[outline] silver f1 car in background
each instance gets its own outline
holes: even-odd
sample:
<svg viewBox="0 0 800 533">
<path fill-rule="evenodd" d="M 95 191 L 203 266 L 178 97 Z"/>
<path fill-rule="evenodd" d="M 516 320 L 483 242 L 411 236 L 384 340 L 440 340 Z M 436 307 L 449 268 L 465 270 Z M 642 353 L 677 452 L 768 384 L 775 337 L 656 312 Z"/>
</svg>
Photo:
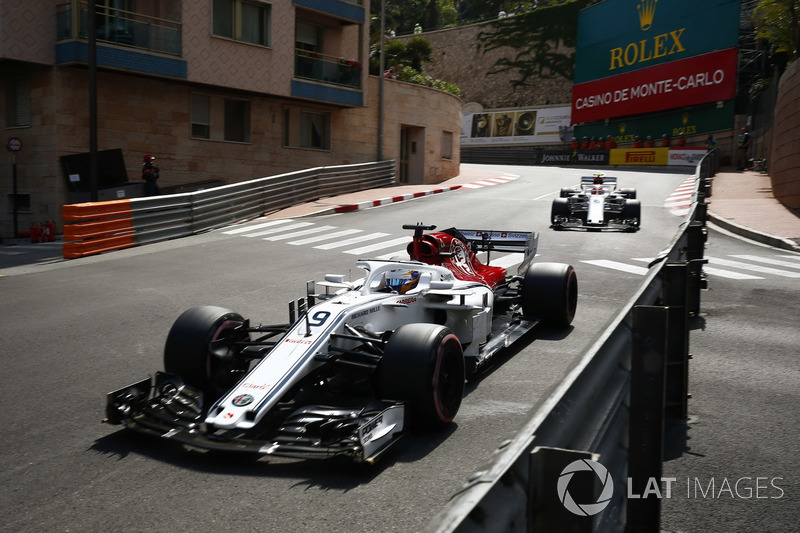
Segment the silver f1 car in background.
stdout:
<svg viewBox="0 0 800 533">
<path fill-rule="evenodd" d="M 180 315 L 167 336 L 164 352 L 164 371 L 107 395 L 106 422 L 194 447 L 300 458 L 348 457 L 357 462 L 373 462 L 411 428 L 436 428 L 450 424 L 460 408 L 466 375 L 479 371 L 495 354 L 541 323 L 567 329 L 577 308 L 577 280 L 572 266 L 556 263 L 533 263 L 539 237 L 532 233 L 448 229 L 440 232 L 423 233 L 436 227 L 418 224 L 403 227 L 415 231 L 407 248 L 410 260 L 358 260 L 365 277 L 349 282 L 341 275 L 325 275 L 325 281 L 307 283 L 307 297 L 291 304 L 288 324 L 256 325 L 233 311 L 213 306 L 194 307 Z M 517 274 L 508 274 L 505 268 L 484 264 L 475 254 L 494 251 L 518 252 L 524 255 Z"/>
<path fill-rule="evenodd" d="M 561 189 L 559 198 L 554 198 L 551 209 L 551 227 L 555 229 L 572 228 L 613 228 L 636 232 L 640 228 L 641 214 L 641 204 L 636 198 L 636 190 L 628 188 L 617 189 L 617 177 L 606 177 L 601 174 L 581 178 L 580 184 L 576 187 Z"/>
</svg>

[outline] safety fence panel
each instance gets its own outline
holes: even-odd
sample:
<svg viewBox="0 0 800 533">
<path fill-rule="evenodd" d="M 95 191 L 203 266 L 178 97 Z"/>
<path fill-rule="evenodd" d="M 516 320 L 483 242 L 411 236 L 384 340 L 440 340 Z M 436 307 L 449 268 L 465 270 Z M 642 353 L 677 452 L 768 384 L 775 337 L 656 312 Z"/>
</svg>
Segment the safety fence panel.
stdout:
<svg viewBox="0 0 800 533">
<path fill-rule="evenodd" d="M 517 434 L 496 450 L 485 466 L 475 473 L 425 529 L 424 533 L 522 533 L 564 531 L 583 532 L 660 531 L 660 503 L 658 498 L 628 498 L 628 491 L 641 495 L 653 480 L 661 480 L 665 418 L 687 417 L 690 317 L 699 314 L 700 290 L 706 287 L 702 269 L 706 234 L 707 198 L 718 163 L 716 152 L 710 152 L 696 166 L 697 178 L 692 205 L 681 226 L 667 247 L 651 262 L 643 283 L 562 382 L 533 409 Z M 582 471 L 595 474 L 594 483 L 569 483 L 573 475 Z"/>
<path fill-rule="evenodd" d="M 192 235 L 321 198 L 368 189 L 393 185 L 395 180 L 395 161 L 389 160 L 370 163 L 323 167 L 272 176 L 186 193 L 132 199 L 64 205 L 62 210 L 65 223 L 63 253 L 64 258 L 77 258 L 129 247 Z"/>
</svg>

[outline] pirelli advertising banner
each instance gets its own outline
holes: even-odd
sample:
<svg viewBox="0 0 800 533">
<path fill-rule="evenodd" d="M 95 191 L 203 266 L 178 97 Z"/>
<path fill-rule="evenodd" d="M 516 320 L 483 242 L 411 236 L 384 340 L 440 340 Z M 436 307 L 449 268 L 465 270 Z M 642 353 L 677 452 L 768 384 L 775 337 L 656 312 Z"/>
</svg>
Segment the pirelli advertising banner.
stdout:
<svg viewBox="0 0 800 533">
<path fill-rule="evenodd" d="M 572 124 L 730 99 L 735 96 L 738 48 L 739 0 L 608 0 L 580 11 L 576 56 L 575 79 L 572 102 Z"/>
<path fill-rule="evenodd" d="M 609 165 L 639 165 L 660 166 L 669 164 L 669 148 L 650 148 L 638 149 L 633 148 L 629 149 L 610 149 L 609 160 Z"/>
</svg>

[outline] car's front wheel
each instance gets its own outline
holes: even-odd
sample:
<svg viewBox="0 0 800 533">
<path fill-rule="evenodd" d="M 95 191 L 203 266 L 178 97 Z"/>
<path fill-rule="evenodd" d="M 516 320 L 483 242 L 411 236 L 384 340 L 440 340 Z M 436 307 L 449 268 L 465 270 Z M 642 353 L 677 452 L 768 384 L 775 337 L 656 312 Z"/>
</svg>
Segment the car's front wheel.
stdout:
<svg viewBox="0 0 800 533">
<path fill-rule="evenodd" d="M 555 198 L 551 206 L 551 224 L 556 225 L 560 223 L 559 220 L 562 220 L 568 218 L 570 213 L 569 214 L 568 198 Z"/>
<path fill-rule="evenodd" d="M 207 397 L 205 402 L 209 404 L 234 385 L 248 369 L 249 361 L 241 356 L 236 343 L 249 340 L 249 333 L 240 329 L 245 320 L 241 315 L 221 307 L 209 306 L 199 306 L 189 309 L 180 315 L 173 325 L 167 337 L 164 352 L 164 363 L 166 371 L 180 376 L 185 383 L 201 390 Z"/>
<path fill-rule="evenodd" d="M 382 399 L 408 402 L 412 423 L 425 427 L 440 427 L 450 423 L 460 408 L 464 390 L 465 374 L 465 362 L 460 341 L 449 328 L 437 324 L 418 323 L 403 325 L 393 332 L 387 343 L 377 371 L 377 388 Z"/>
<path fill-rule="evenodd" d="M 633 227 L 637 229 L 640 227 L 641 221 L 641 204 L 639 200 L 629 200 L 625 202 L 621 215 L 622 220 L 635 220 Z"/>
</svg>

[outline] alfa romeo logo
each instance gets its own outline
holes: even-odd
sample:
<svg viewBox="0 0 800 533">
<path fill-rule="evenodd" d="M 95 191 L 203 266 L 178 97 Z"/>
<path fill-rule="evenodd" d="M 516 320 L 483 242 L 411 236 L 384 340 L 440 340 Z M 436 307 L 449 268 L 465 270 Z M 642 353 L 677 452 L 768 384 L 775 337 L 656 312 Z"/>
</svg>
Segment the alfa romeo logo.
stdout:
<svg viewBox="0 0 800 533">
<path fill-rule="evenodd" d="M 613 480 L 605 467 L 598 462 L 586 459 L 573 461 L 563 469 L 559 477 L 557 485 L 558 494 L 560 500 L 567 510 L 577 515 L 584 516 L 592 516 L 602 511 L 609 503 L 613 494 Z M 593 471 L 598 477 L 603 484 L 602 490 L 597 502 L 579 504 L 574 501 L 568 490 L 569 484 L 575 472 L 581 471 Z"/>
<path fill-rule="evenodd" d="M 232 401 L 233 405 L 240 407 L 245 406 L 251 404 L 254 400 L 253 396 L 247 394 L 243 394 L 235 397 Z"/>
</svg>

